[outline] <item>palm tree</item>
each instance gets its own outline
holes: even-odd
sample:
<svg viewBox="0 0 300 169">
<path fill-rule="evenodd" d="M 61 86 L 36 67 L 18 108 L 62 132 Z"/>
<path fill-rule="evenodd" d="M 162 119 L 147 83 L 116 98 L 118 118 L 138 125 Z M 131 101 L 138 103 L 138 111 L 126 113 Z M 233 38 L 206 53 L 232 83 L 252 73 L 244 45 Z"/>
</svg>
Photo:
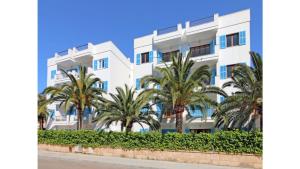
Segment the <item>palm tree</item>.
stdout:
<svg viewBox="0 0 300 169">
<path fill-rule="evenodd" d="M 38 116 L 39 128 L 42 130 L 45 128 L 43 127 L 46 120 L 49 115 L 49 112 L 47 108 L 48 102 L 45 95 L 41 94 L 38 94 Z"/>
<path fill-rule="evenodd" d="M 231 96 L 229 96 L 221 103 L 219 111 L 214 113 L 216 117 L 217 126 L 224 126 L 230 128 L 242 128 L 248 125 L 249 129 L 253 128 L 251 121 L 258 119 L 260 120 L 260 128 L 262 131 L 262 109 L 263 105 L 262 96 L 262 59 L 259 54 L 254 52 L 250 52 L 251 58 L 253 63 L 253 67 L 248 66 L 244 64 L 239 64 L 234 68 L 232 80 L 228 82 L 223 84 L 223 88 L 226 88 L 232 86 L 238 90 Z"/>
<path fill-rule="evenodd" d="M 60 70 L 69 78 L 71 82 L 63 85 L 59 87 L 49 87 L 44 90 L 44 94 L 49 94 L 50 96 L 49 100 L 53 102 L 59 102 L 59 107 L 64 106 L 65 112 L 66 112 L 74 107 L 77 111 L 77 120 L 78 118 L 77 126 L 77 130 L 82 129 L 83 110 L 88 109 L 96 106 L 98 101 L 99 101 L 103 91 L 99 88 L 93 87 L 102 81 L 98 78 L 93 76 L 95 74 L 87 74 L 87 68 L 83 66 L 80 66 L 79 76 L 78 80 L 74 75 L 68 74 L 65 70 Z"/>
<path fill-rule="evenodd" d="M 143 124 L 146 124 L 150 126 L 150 128 L 155 130 L 159 128 L 160 125 L 155 116 L 155 112 L 150 108 L 149 101 L 150 97 L 144 94 L 139 94 L 135 97 L 136 91 L 126 85 L 124 90 L 120 87 L 116 87 L 117 94 L 110 93 L 112 100 L 101 98 L 101 105 L 100 103 L 97 110 L 99 113 L 95 119 L 94 122 L 105 124 L 107 128 L 114 122 L 121 122 L 121 132 L 125 128 L 127 133 L 131 131 L 134 123 L 140 124 L 143 129 Z"/>
<path fill-rule="evenodd" d="M 160 102 L 166 105 L 171 105 L 172 111 L 176 116 L 176 128 L 177 132 L 182 133 L 183 118 L 182 115 L 185 109 L 189 112 L 189 105 L 193 110 L 195 105 L 199 106 L 200 110 L 206 115 L 207 114 L 206 110 L 208 107 L 212 107 L 218 103 L 214 102 L 208 95 L 208 93 L 212 93 L 225 94 L 217 87 L 213 87 L 207 85 L 210 80 L 210 75 L 209 66 L 205 65 L 199 67 L 194 70 L 192 69 L 195 63 L 193 60 L 190 60 L 191 54 L 190 52 L 184 60 L 184 58 L 181 53 L 176 56 L 171 56 L 172 63 L 169 67 L 166 63 L 164 68 L 157 67 L 156 70 L 159 74 L 158 76 L 149 75 L 144 77 L 141 81 L 142 85 L 149 85 L 160 86 L 160 89 L 152 88 L 154 89 L 146 89 L 143 93 L 150 93 L 156 98 L 154 103 Z"/>
</svg>

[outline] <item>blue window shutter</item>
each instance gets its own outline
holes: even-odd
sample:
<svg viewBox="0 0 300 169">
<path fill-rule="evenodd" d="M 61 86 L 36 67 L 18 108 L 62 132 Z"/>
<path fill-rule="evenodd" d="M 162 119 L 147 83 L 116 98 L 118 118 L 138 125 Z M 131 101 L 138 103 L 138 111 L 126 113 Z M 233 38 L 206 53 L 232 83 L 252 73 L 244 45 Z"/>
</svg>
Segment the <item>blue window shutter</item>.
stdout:
<svg viewBox="0 0 300 169">
<path fill-rule="evenodd" d="M 149 62 L 152 63 L 153 61 L 153 51 L 150 51 L 149 54 Z"/>
<path fill-rule="evenodd" d="M 52 70 L 51 73 L 51 79 L 54 79 L 56 74 L 56 70 Z"/>
<path fill-rule="evenodd" d="M 207 111 L 207 117 L 211 117 L 213 113 L 213 109 L 212 108 L 208 108 Z"/>
<path fill-rule="evenodd" d="M 53 119 L 55 118 L 55 111 L 54 110 L 50 110 L 50 118 Z"/>
<path fill-rule="evenodd" d="M 220 102 L 223 102 L 225 98 L 223 97 L 225 96 L 220 96 Z"/>
<path fill-rule="evenodd" d="M 104 81 L 103 84 L 103 89 L 106 93 L 108 90 L 108 81 Z"/>
<path fill-rule="evenodd" d="M 196 117 L 202 117 L 203 115 L 202 111 L 200 110 L 200 106 L 196 106 Z"/>
<path fill-rule="evenodd" d="M 139 90 L 141 86 L 140 85 L 140 79 L 136 79 L 136 90 Z"/>
<path fill-rule="evenodd" d="M 227 66 L 221 66 L 220 69 L 220 78 L 222 79 L 226 79 L 227 74 L 226 67 Z"/>
<path fill-rule="evenodd" d="M 147 108 L 143 108 L 142 107 L 141 112 L 144 113 L 148 112 L 149 109 Z"/>
<path fill-rule="evenodd" d="M 226 48 L 226 36 L 225 35 L 221 35 L 220 38 L 220 48 L 222 49 Z"/>
<path fill-rule="evenodd" d="M 158 51 L 157 52 L 157 63 L 161 63 L 162 61 L 162 53 Z"/>
<path fill-rule="evenodd" d="M 75 115 L 75 107 L 72 107 L 70 114 L 71 115 Z"/>
<path fill-rule="evenodd" d="M 215 40 L 212 40 L 210 43 L 210 54 L 214 54 L 215 52 Z"/>
<path fill-rule="evenodd" d="M 108 68 L 108 58 L 104 58 L 104 68 Z"/>
<path fill-rule="evenodd" d="M 160 90 L 158 89 L 160 89 L 160 85 L 158 83 L 156 86 L 156 89 Z"/>
<path fill-rule="evenodd" d="M 94 71 L 98 69 L 97 68 L 98 60 L 94 60 L 93 67 Z"/>
<path fill-rule="evenodd" d="M 190 132 L 189 128 L 185 128 L 185 133 L 190 133 Z"/>
<path fill-rule="evenodd" d="M 140 54 L 136 54 L 136 65 L 140 65 L 141 54 L 139 53 Z"/>
<path fill-rule="evenodd" d="M 214 67 L 212 70 L 211 80 L 210 84 L 213 85 L 215 84 L 216 68 Z"/>
<path fill-rule="evenodd" d="M 201 117 L 202 115 L 202 113 L 200 109 L 200 106 L 194 106 L 194 110 L 193 111 L 191 107 L 189 107 L 189 111 L 190 111 L 192 117 Z"/>
<path fill-rule="evenodd" d="M 241 31 L 240 33 L 239 31 L 239 45 L 245 45 L 246 43 L 246 32 L 245 31 Z"/>
<path fill-rule="evenodd" d="M 156 109 L 158 117 L 160 117 L 162 110 L 162 103 L 157 103 L 156 105 Z"/>
</svg>

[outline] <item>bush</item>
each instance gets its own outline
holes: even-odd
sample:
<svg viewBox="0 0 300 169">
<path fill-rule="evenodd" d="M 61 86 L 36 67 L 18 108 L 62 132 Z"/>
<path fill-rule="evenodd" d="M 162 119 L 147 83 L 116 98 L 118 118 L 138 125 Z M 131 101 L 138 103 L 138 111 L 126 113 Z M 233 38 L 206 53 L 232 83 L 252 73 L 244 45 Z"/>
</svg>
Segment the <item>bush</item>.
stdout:
<svg viewBox="0 0 300 169">
<path fill-rule="evenodd" d="M 140 133 L 103 132 L 101 132 L 90 130 L 81 130 L 77 131 L 65 130 L 49 130 L 47 131 L 38 131 L 38 143 L 43 144 L 66 145 L 73 146 L 78 144 L 84 147 L 106 147 L 128 149 L 139 149 L 162 150 L 177 150 L 200 151 L 204 152 L 207 151 L 233 153 L 239 153 L 262 154 L 262 133 L 257 131 L 253 132 L 239 131 L 238 130 L 232 131 L 218 131 L 212 134 L 207 133 L 193 134 L 184 134 L 174 133 L 162 134 L 158 132 Z"/>
</svg>

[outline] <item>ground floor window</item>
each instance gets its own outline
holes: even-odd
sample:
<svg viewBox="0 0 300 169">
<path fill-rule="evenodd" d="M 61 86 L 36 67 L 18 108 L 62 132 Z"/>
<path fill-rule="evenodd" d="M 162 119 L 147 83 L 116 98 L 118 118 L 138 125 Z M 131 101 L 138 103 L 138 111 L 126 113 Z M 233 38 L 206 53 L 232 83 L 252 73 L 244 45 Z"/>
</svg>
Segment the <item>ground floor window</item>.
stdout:
<svg viewBox="0 0 300 169">
<path fill-rule="evenodd" d="M 190 132 L 193 133 L 210 133 L 211 131 L 211 129 L 190 129 Z"/>
</svg>

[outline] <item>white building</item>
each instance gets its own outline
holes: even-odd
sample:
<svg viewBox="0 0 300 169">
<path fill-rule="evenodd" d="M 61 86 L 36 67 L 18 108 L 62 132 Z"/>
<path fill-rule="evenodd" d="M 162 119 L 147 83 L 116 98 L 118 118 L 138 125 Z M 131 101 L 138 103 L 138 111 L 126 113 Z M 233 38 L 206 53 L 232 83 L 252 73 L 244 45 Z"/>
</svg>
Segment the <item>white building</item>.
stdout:
<svg viewBox="0 0 300 169">
<path fill-rule="evenodd" d="M 90 72 L 95 74 L 108 84 L 107 88 L 109 92 L 114 93 L 115 86 L 124 86 L 124 82 L 131 86 L 136 87 L 137 90 L 142 90 L 140 87 L 140 80 L 143 76 L 153 74 L 156 66 L 164 66 L 163 62 L 169 63 L 171 53 L 181 52 L 186 55 L 190 51 L 194 52 L 192 59 L 196 62 L 195 66 L 208 65 L 210 66 L 213 76 L 211 84 L 221 87 L 224 82 L 230 80 L 231 72 L 234 65 L 238 63 L 244 63 L 250 66 L 250 10 L 248 9 L 221 16 L 215 14 L 212 16 L 193 21 L 188 21 L 183 24 L 180 23 L 174 26 L 163 29 L 154 30 L 151 34 L 134 39 L 134 63 L 130 63 L 128 59 L 114 46 L 112 42 L 108 42 L 97 45 L 87 44 L 87 49 L 81 50 L 75 48 L 67 50 L 67 55 L 63 56 L 55 53 L 55 57 L 48 60 L 48 86 L 65 82 L 65 78 L 59 73 L 58 68 L 62 68 L 76 73 L 76 67 L 81 63 L 87 66 Z M 208 108 L 208 116 L 207 120 L 203 120 L 201 110 L 196 110 L 192 112 L 193 117 L 188 116 L 186 111 L 184 114 L 184 130 L 188 132 L 192 130 L 196 132 L 205 131 L 209 132 L 213 127 L 213 122 L 210 118 L 212 112 Z M 164 115 L 161 125 L 164 132 L 175 130 L 175 120 L 173 115 Z M 216 100 L 220 101 L 223 99 L 214 94 L 210 96 Z M 55 114 L 59 120 L 61 110 L 56 109 Z M 108 58 L 108 67 L 100 59 Z M 99 60 L 98 69 L 94 70 L 95 64 L 95 60 Z M 70 121 L 63 119 L 64 124 L 70 123 L 74 121 Z M 226 90 L 229 93 L 233 92 L 231 88 Z M 135 132 L 139 130 L 139 127 L 134 127 Z"/>
<path fill-rule="evenodd" d="M 115 88 L 118 86 L 124 86 L 124 84 L 131 84 L 132 78 L 131 71 L 132 73 L 132 67 L 129 59 L 110 41 L 95 45 L 90 43 L 57 53 L 56 52 L 54 57 L 49 59 L 48 62 L 47 86 L 57 86 L 67 82 L 70 80 L 60 70 L 62 69 L 73 74 L 78 77 L 79 65 L 87 66 L 88 73 L 93 73 L 104 82 L 99 86 L 109 93 L 115 93 Z M 58 104 L 52 104 L 49 108 L 53 112 L 52 116 L 49 120 L 48 128 L 76 128 L 76 112 L 72 112 L 72 115 L 65 115 L 64 108 L 59 108 Z M 91 117 L 87 111 L 86 117 L 84 117 L 85 122 L 91 121 Z"/>
</svg>

